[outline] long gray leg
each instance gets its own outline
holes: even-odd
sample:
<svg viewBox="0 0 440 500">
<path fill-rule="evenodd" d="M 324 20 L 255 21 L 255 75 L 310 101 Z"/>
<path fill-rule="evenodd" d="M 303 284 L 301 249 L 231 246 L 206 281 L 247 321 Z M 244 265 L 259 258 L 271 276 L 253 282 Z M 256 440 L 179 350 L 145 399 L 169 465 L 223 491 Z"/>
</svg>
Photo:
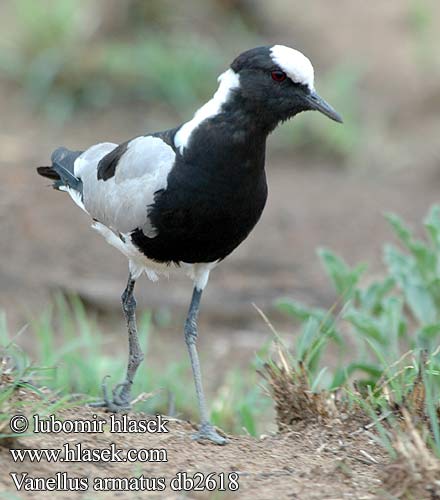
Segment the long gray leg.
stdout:
<svg viewBox="0 0 440 500">
<path fill-rule="evenodd" d="M 134 377 L 138 368 L 144 357 L 139 342 L 135 315 L 136 303 L 133 292 L 134 290 L 135 282 L 130 273 L 126 288 L 121 296 L 123 310 L 127 325 L 128 333 L 129 348 L 128 365 L 125 380 L 114 388 L 112 392 L 112 400 L 110 397 L 106 382 L 107 376 L 104 380 L 103 385 L 104 402 L 93 404 L 93 406 L 104 406 L 113 411 L 130 410 L 131 392 Z"/>
<path fill-rule="evenodd" d="M 197 440 L 207 439 L 221 445 L 226 444 L 226 439 L 219 435 L 209 420 L 203 388 L 199 359 L 196 347 L 196 342 L 198 333 L 197 328 L 197 322 L 202 290 L 194 287 L 192 298 L 185 324 L 184 332 L 185 334 L 185 341 L 188 348 L 198 402 L 201 422 L 199 430 L 193 437 Z"/>
</svg>

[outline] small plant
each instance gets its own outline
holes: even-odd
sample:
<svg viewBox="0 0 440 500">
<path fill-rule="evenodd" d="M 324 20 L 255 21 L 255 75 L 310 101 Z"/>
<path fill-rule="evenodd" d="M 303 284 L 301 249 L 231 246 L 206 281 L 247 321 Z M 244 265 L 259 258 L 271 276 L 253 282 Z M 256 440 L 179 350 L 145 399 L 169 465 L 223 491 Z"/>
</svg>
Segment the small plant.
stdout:
<svg viewBox="0 0 440 500">
<path fill-rule="evenodd" d="M 9 427 L 9 423 L 12 416 L 26 413 L 30 415 L 36 412 L 45 414 L 67 404 L 64 398 L 57 398 L 57 402 L 51 401 L 44 392 L 37 387 L 37 382 L 43 380 L 47 369 L 33 365 L 27 356 L 18 346 L 15 341 L 24 330 L 22 330 L 11 340 L 8 335 L 5 316 L 0 313 L 0 446 L 13 447 L 18 437 L 24 434 L 15 434 Z"/>
<path fill-rule="evenodd" d="M 388 451 L 393 460 L 391 467 L 397 467 L 405 476 L 405 482 L 386 485 L 388 491 L 394 491 L 397 498 L 416 498 L 421 488 L 437 493 L 440 486 L 440 423 L 440 206 L 433 206 L 424 222 L 426 239 L 418 239 L 400 218 L 392 214 L 385 215 L 400 245 L 388 244 L 384 246 L 385 277 L 368 279 L 366 275 L 367 266 L 363 264 L 351 267 L 328 249 L 319 249 L 319 255 L 325 271 L 339 297 L 337 302 L 329 311 L 310 307 L 287 298 L 278 300 L 277 307 L 300 323 L 301 329 L 295 341 L 292 356 L 283 352 L 280 366 L 268 363 L 264 376 L 269 382 L 269 390 L 275 403 L 280 428 L 292 426 L 293 422 L 328 415 L 331 392 L 335 397 L 330 408 L 347 411 L 354 415 L 362 414 L 374 422 L 375 436 Z M 331 344 L 338 346 L 339 360 L 334 369 L 325 368 L 325 357 Z"/>
<path fill-rule="evenodd" d="M 440 207 L 434 205 L 424 223 L 428 240 L 416 239 L 411 231 L 398 216 L 390 214 L 385 215 L 400 243 L 400 248 L 391 243 L 384 246 L 384 259 L 388 272 L 383 278 L 370 280 L 365 277 L 367 266 L 362 264 L 352 268 L 328 249 L 319 249 L 319 255 L 325 271 L 344 305 L 329 311 L 309 307 L 290 299 L 281 299 L 276 303 L 280 309 L 302 323 L 302 332 L 297 343 L 306 345 L 308 350 L 316 342 L 323 348 L 328 341 L 336 341 L 342 350 L 344 344 L 350 345 L 352 361 L 342 369 L 335 371 L 330 381 L 328 375 L 326 388 L 331 389 L 341 385 L 350 377 L 364 375 L 357 381 L 362 385 L 374 388 L 386 370 L 390 379 L 402 368 L 397 362 L 401 356 L 409 350 L 413 351 L 413 361 L 418 364 L 423 350 L 433 353 L 440 342 Z M 311 352 L 321 353 L 311 366 L 312 373 L 316 373 L 318 361 L 324 351 L 315 349 Z M 432 361 L 434 370 L 438 369 L 439 357 L 437 352 Z M 416 365 L 411 376 L 417 373 Z M 301 347 L 300 356 L 306 347 Z M 353 357 L 353 344 L 356 353 Z"/>
<path fill-rule="evenodd" d="M 387 450 L 392 460 L 385 467 L 383 475 L 383 483 L 385 491 L 399 499 L 430 498 L 437 498 L 440 494 L 440 426 L 439 422 L 440 412 L 438 400 L 438 392 L 428 358 L 420 368 L 419 375 L 407 394 L 404 403 L 396 407 L 393 401 L 393 392 L 384 389 L 386 404 L 382 404 L 382 415 L 387 416 L 382 424 L 371 406 L 368 410 L 372 416 L 379 435 L 377 439 Z"/>
<path fill-rule="evenodd" d="M 421 432 L 413 425 L 411 417 L 407 414 L 403 423 L 401 432 L 394 434 L 394 438 L 392 444 L 396 457 L 394 461 L 386 466 L 384 471 L 383 478 L 385 490 L 393 495 L 393 498 L 402 499 L 431 498 L 440 498 L 440 461 L 434 456 Z"/>
<path fill-rule="evenodd" d="M 0 42 L 0 68 L 3 78 L 21 88 L 30 103 L 53 119 L 62 122 L 70 118 L 74 112 L 86 107 L 102 108 L 117 103 L 132 103 L 147 102 L 151 111 L 151 106 L 163 108 L 164 114 L 175 114 L 182 120 L 212 94 L 220 68 L 225 67 L 226 61 L 221 49 L 211 38 L 201 41 L 196 33 L 179 33 L 169 29 L 161 30 L 153 24 L 148 24 L 148 17 L 142 23 L 133 15 L 122 37 L 120 32 L 100 30 L 100 24 L 105 15 L 106 6 L 89 5 L 80 7 L 74 0 L 59 0 L 55 2 L 24 0 L 18 0 L 13 5 L 18 28 L 11 38 Z M 225 30 L 231 32 L 231 37 L 225 37 L 234 48 L 234 26 L 225 20 Z M 243 27 L 240 33 L 240 43 L 253 37 Z M 127 5 L 121 8 L 132 15 L 134 9 Z"/>
<path fill-rule="evenodd" d="M 275 404 L 276 416 L 276 422 L 280 431 L 290 430 L 299 422 L 328 421 L 338 413 L 334 402 L 326 391 L 313 391 L 310 385 L 309 373 L 302 361 L 296 367 L 287 361 L 288 354 L 282 346 L 278 345 L 278 354 L 280 365 L 272 361 L 264 365 L 263 369 L 258 372 L 268 383 L 268 393 Z"/>
<path fill-rule="evenodd" d="M 104 377 L 110 376 L 112 384 L 123 378 L 126 362 L 125 355 L 106 354 L 104 347 L 108 340 L 101 332 L 92 316 L 87 314 L 83 304 L 76 296 L 67 300 L 60 295 L 55 298 L 54 304 L 38 318 L 31 321 L 28 327 L 28 335 L 34 336 L 37 349 L 35 357 L 38 368 L 8 335 L 5 318 L 0 331 L 0 348 L 4 352 L 0 365 L 5 367 L 6 359 L 8 368 L 2 376 L 10 380 L 4 387 L 0 384 L 0 414 L 0 435 L 3 421 L 7 423 L 9 412 L 1 410 L 2 404 L 11 405 L 11 395 L 15 388 L 24 384 L 42 397 L 49 397 L 53 401 L 45 407 L 56 408 L 57 403 L 68 404 L 84 404 L 102 397 L 101 387 Z M 174 414 L 181 417 L 192 418 L 196 416 L 197 410 L 188 361 L 164 363 L 160 369 L 148 362 L 148 341 L 151 327 L 150 314 L 145 312 L 139 323 L 139 336 L 141 345 L 146 355 L 146 360 L 140 367 L 134 383 L 133 393 L 141 396 L 136 399 L 135 410 L 149 413 Z M 227 431 L 244 432 L 255 435 L 259 432 L 259 416 L 268 410 L 268 401 L 259 397 L 255 369 L 251 366 L 248 371 L 228 370 L 218 392 L 213 396 L 213 421 Z"/>
</svg>

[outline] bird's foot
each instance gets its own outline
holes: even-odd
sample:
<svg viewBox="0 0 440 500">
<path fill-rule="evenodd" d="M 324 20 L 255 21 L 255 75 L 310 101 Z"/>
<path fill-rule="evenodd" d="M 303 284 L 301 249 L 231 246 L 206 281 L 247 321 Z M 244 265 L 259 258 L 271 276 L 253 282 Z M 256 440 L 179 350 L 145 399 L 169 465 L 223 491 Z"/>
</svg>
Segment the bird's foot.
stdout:
<svg viewBox="0 0 440 500">
<path fill-rule="evenodd" d="M 89 403 L 89 406 L 94 407 L 102 407 L 106 408 L 110 411 L 115 413 L 123 411 L 127 411 L 131 409 L 130 395 L 131 383 L 127 381 L 116 385 L 113 389 L 110 398 L 109 389 L 107 383 L 109 376 L 105 376 L 102 383 L 103 401 Z"/>
<path fill-rule="evenodd" d="M 192 435 L 192 439 L 198 441 L 202 441 L 207 440 L 212 442 L 218 445 L 224 445 L 229 441 L 225 437 L 221 436 L 216 430 L 212 424 L 208 423 L 203 423 L 195 434 Z"/>
</svg>

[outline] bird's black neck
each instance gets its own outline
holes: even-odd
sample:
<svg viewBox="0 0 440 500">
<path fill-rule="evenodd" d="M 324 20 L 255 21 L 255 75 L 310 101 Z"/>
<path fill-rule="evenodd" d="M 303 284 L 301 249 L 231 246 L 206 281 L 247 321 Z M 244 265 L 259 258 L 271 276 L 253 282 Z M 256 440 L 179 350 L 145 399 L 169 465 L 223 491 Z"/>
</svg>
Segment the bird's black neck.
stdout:
<svg viewBox="0 0 440 500">
<path fill-rule="evenodd" d="M 264 169 L 266 142 L 268 132 L 267 127 L 261 124 L 256 117 L 237 109 L 226 110 L 216 115 L 208 118 L 198 128 L 194 130 L 187 147 L 183 151 L 184 160 L 194 166 L 198 165 L 205 170 L 209 166 L 210 170 L 214 172 L 218 169 L 238 173 L 237 168 L 243 173 L 254 174 Z"/>
</svg>

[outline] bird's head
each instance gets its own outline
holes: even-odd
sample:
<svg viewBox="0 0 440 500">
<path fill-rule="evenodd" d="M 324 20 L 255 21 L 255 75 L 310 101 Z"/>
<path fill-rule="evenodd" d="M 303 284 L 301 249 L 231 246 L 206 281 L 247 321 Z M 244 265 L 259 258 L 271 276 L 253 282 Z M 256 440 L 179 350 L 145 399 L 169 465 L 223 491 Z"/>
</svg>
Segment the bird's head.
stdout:
<svg viewBox="0 0 440 500">
<path fill-rule="evenodd" d="M 266 121 L 269 128 L 273 128 L 281 121 L 286 120 L 303 111 L 312 110 L 318 111 L 335 121 L 342 123 L 342 118 L 329 104 L 316 93 L 314 86 L 314 69 L 309 59 L 297 50 L 281 45 L 276 45 L 269 47 L 258 47 L 247 51 L 239 55 L 232 63 L 230 69 L 224 74 L 220 78 L 225 80 L 226 87 L 231 84 L 233 100 L 239 100 L 240 108 L 248 110 L 261 120 Z"/>
</svg>

